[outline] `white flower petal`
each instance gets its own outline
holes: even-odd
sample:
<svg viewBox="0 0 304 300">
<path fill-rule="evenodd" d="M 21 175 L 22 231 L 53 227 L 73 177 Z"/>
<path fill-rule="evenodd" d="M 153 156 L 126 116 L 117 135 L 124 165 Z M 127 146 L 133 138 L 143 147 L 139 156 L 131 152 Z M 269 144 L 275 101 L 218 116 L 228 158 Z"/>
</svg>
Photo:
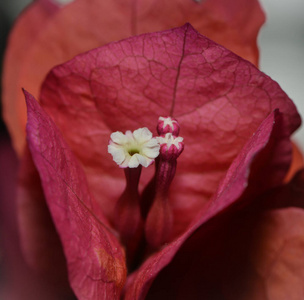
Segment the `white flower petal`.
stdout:
<svg viewBox="0 0 304 300">
<path fill-rule="evenodd" d="M 134 137 L 137 142 L 141 144 L 142 143 L 144 143 L 152 139 L 152 134 L 148 128 L 144 127 L 145 128 L 140 128 L 134 131 L 133 134 Z"/>
<path fill-rule="evenodd" d="M 118 131 L 111 134 L 111 139 L 108 146 L 108 152 L 113 156 L 113 160 L 121 167 L 125 168 L 126 167 L 135 168 L 139 166 L 139 164 L 145 167 L 149 166 L 159 154 L 160 147 L 157 139 L 152 137 L 152 133 L 146 128 L 139 128 L 132 133 L 131 131 L 128 131 L 124 134 Z"/>
<path fill-rule="evenodd" d="M 130 160 L 128 164 L 128 167 L 131 168 L 135 168 L 139 166 L 140 162 L 140 159 L 139 161 L 138 156 L 141 156 L 137 154 L 133 154 L 135 155 L 131 156 Z"/>
<path fill-rule="evenodd" d="M 111 140 L 115 143 L 122 145 L 128 142 L 128 137 L 127 139 L 126 135 L 119 131 L 112 133 L 110 137 L 111 137 Z"/>
<path fill-rule="evenodd" d="M 118 147 L 112 145 L 108 145 L 108 151 L 113 157 L 113 159 L 117 164 L 121 164 L 125 159 L 125 153 L 123 149 L 119 148 L 116 148 Z"/>
<path fill-rule="evenodd" d="M 153 159 L 157 157 L 159 154 L 159 146 L 157 147 L 145 147 L 142 149 L 142 153 L 143 155 Z"/>
</svg>

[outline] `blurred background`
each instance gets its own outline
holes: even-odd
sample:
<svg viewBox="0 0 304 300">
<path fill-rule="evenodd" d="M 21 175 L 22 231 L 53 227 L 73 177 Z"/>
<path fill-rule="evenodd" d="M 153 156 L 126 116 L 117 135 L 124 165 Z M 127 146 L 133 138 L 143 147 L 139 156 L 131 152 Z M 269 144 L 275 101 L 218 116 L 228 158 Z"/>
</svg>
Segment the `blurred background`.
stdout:
<svg viewBox="0 0 304 300">
<path fill-rule="evenodd" d="M 304 21 L 304 0 L 291 0 L 287 1 L 279 0 L 260 0 L 267 16 L 267 20 L 259 35 L 260 55 L 260 67 L 262 71 L 269 75 L 280 84 L 283 89 L 296 104 L 302 116 L 304 116 Z M 32 0 L 7 0 L 0 3 L 1 37 L 1 44 L 0 55 L 2 56 L 4 50 L 7 33 L 14 20 L 25 6 L 29 4 Z M 302 128 L 296 133 L 295 138 L 300 145 L 304 148 L 304 128 Z M 66 0 L 56 0 L 62 2 L 69 2 Z M 1 129 L 3 130 L 3 123 Z"/>
<path fill-rule="evenodd" d="M 280 84 L 283 89 L 296 104 L 301 115 L 304 117 L 304 0 L 291 0 L 287 1 L 279 0 L 260 0 L 267 16 L 267 21 L 261 31 L 259 36 L 260 56 L 260 69 L 269 75 Z M 0 67 L 2 71 L 2 60 L 8 33 L 15 19 L 25 6 L 29 4 L 32 0 L 0 0 Z M 0 182 L 0 199 L 9 199 L 7 195 L 1 195 L 1 190 L 10 190 L 9 186 L 13 183 L 16 178 L 16 173 L 12 170 L 17 169 L 17 160 L 6 144 L 7 148 L 3 147 L 0 152 L 0 171 L 6 180 Z M 0 211 L 0 230 L 3 224 L 8 224 L 15 212 L 14 201 L 6 201 L 7 205 L 5 213 Z M 11 245 L 5 245 L 7 249 L 10 249 L 10 257 L 18 267 L 18 273 L 22 263 L 20 255 L 12 242 Z M 13 235 L 18 241 L 16 223 L 1 232 L 10 243 Z M 2 273 L 3 265 L 3 258 L 1 260 L 2 236 L 0 242 L 0 299 L 7 299 L 1 292 L 1 282 L 4 278 Z M 301 128 L 295 135 L 295 139 L 300 146 L 304 149 L 304 128 Z M 0 116 L 0 142 L 7 139 L 7 134 L 3 123 Z M 56 0 L 63 3 L 71 0 Z M 7 155 L 12 155 L 10 160 Z"/>
<path fill-rule="evenodd" d="M 304 117 L 304 0 L 292 0 L 288 1 L 278 0 L 260 0 L 261 3 L 266 13 L 267 20 L 259 35 L 260 57 L 260 66 L 261 70 L 270 76 L 280 84 L 283 89 L 295 103 L 302 117 Z M 303 125 L 296 133 L 294 137 L 303 150 L 304 146 L 304 130 Z"/>
</svg>

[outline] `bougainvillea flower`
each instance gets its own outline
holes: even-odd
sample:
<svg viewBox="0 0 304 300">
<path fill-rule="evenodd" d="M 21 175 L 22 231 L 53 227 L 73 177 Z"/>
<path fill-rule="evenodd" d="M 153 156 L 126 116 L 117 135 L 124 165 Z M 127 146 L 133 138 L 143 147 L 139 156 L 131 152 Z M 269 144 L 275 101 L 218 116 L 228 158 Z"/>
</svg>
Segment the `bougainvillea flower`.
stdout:
<svg viewBox="0 0 304 300">
<path fill-rule="evenodd" d="M 53 69 L 44 82 L 40 99 L 41 107 L 31 94 L 25 92 L 28 109 L 27 131 L 29 148 L 40 176 L 47 204 L 60 237 L 67 263 L 70 284 L 78 299 L 245 299 L 286 299 L 286 295 L 303 295 L 304 269 L 302 255 L 304 242 L 303 221 L 303 171 L 284 186 L 284 179 L 291 164 L 292 148 L 289 135 L 300 125 L 300 118 L 293 103 L 277 84 L 253 65 L 202 35 L 187 24 L 182 27 L 160 32 L 141 35 L 110 44 L 85 53 Z M 139 181 L 139 191 L 135 190 L 132 195 L 141 202 L 145 202 L 147 189 L 155 196 L 167 201 L 164 211 L 170 210 L 170 232 L 164 232 L 161 224 L 154 233 L 149 223 L 156 221 L 148 215 L 153 209 L 153 202 L 149 207 L 149 212 L 141 218 L 145 228 L 141 231 L 144 237 L 137 245 L 137 254 L 130 264 L 129 253 L 133 254 L 124 238 L 125 232 L 118 226 L 115 215 L 120 197 L 127 199 L 128 188 Z M 141 178 L 135 168 L 123 168 L 128 171 L 125 175 L 107 152 L 111 133 L 131 131 L 146 127 L 157 137 L 156 126 L 160 134 L 160 153 L 155 164 L 155 176 L 153 167 L 143 168 Z M 158 186 L 159 174 L 171 185 L 160 191 Z M 24 196 L 31 193 L 33 186 L 24 185 Z M 29 225 L 24 231 L 24 238 L 32 233 Z M 173 126 L 173 121 L 178 122 L 180 132 Z M 28 257 L 33 257 L 32 249 L 27 250 Z M 44 253 L 46 257 L 54 249 L 50 248 Z M 163 122 L 165 116 L 172 116 L 171 120 Z M 56 234 L 46 229 L 45 234 Z M 160 239 L 149 238 L 154 234 Z M 23 168 L 24 176 L 29 168 Z"/>
<path fill-rule="evenodd" d="M 187 22 L 191 22 L 197 30 L 236 53 L 257 65 L 258 53 L 256 43 L 256 38 L 259 30 L 264 21 L 264 15 L 257 0 L 236 0 L 230 3 L 224 0 L 209 0 L 205 1 L 185 0 L 144 0 L 140 1 L 132 0 L 124 1 L 114 0 L 110 1 L 96 0 L 76 0 L 65 6 L 59 6 L 57 0 L 36 0 L 19 18 L 9 40 L 4 64 L 3 83 L 3 113 L 9 130 L 13 139 L 13 143 L 18 154 L 22 154 L 25 138 L 26 111 L 21 88 L 26 87 L 34 96 L 38 97 L 42 81 L 51 68 L 69 59 L 78 54 L 100 46 L 106 43 L 142 33 L 163 30 L 182 25 Z"/>
<path fill-rule="evenodd" d="M 0 227 L 1 259 L 0 299 L 19 300 L 46 300 L 63 299 L 67 300 L 71 292 L 70 287 L 62 282 L 67 282 L 66 272 L 62 272 L 65 268 L 65 261 L 61 251 L 57 257 L 51 257 L 53 261 L 58 261 L 57 267 L 61 265 L 60 269 L 57 268 L 55 276 L 48 276 L 48 279 L 53 279 L 52 283 L 37 273 L 25 263 L 23 253 L 20 247 L 20 242 L 19 225 L 17 221 L 16 196 L 16 185 L 19 162 L 13 149 L 12 148 L 8 137 L 2 132 L 0 139 Z M 45 232 L 42 225 L 48 223 L 43 221 L 46 215 L 45 213 L 40 216 L 41 223 L 39 228 L 36 227 L 36 231 Z M 56 271 L 52 267 L 51 263 L 48 267 L 44 264 L 42 268 L 47 267 L 48 272 Z M 36 185 L 32 194 L 39 194 L 39 190 Z M 40 241 L 51 238 L 50 236 L 41 235 L 42 239 Z M 58 298 L 58 286 L 60 286 L 60 294 L 63 298 Z M 43 262 L 43 257 L 39 257 L 38 261 Z"/>
</svg>

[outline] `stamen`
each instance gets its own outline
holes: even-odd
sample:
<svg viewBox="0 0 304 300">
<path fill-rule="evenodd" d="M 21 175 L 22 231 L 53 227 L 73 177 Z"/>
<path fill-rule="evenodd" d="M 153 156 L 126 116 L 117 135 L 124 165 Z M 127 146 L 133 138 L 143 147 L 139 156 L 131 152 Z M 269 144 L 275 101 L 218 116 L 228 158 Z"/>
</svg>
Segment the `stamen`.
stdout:
<svg viewBox="0 0 304 300">
<path fill-rule="evenodd" d="M 147 167 L 152 164 L 154 160 L 159 154 L 159 145 L 157 139 L 152 137 L 152 133 L 146 128 L 139 128 L 132 133 L 131 131 L 128 131 L 124 134 L 118 131 L 111 134 L 111 139 L 108 146 L 108 152 L 113 156 L 113 160 L 122 168 L 136 168 L 140 165 Z"/>
<path fill-rule="evenodd" d="M 158 134 L 160 135 L 164 135 L 167 133 L 171 133 L 172 135 L 177 136 L 179 135 L 180 128 L 179 124 L 175 118 L 169 117 L 159 117 L 158 121 L 157 130 Z"/>
<path fill-rule="evenodd" d="M 174 137 L 171 133 L 167 133 L 164 135 L 157 138 L 160 144 L 160 154 L 156 162 L 156 171 L 155 176 L 147 187 L 150 191 L 150 195 L 154 196 L 153 203 L 147 215 L 145 226 L 145 233 L 146 239 L 152 249 L 157 249 L 169 240 L 173 223 L 173 217 L 168 200 L 169 188 L 176 172 L 177 159 L 184 149 L 183 137 Z M 149 195 L 147 199 L 142 198 L 142 201 L 151 201 Z M 143 196 L 147 196 L 147 191 L 143 191 Z M 151 189 L 155 190 L 151 193 Z"/>
</svg>

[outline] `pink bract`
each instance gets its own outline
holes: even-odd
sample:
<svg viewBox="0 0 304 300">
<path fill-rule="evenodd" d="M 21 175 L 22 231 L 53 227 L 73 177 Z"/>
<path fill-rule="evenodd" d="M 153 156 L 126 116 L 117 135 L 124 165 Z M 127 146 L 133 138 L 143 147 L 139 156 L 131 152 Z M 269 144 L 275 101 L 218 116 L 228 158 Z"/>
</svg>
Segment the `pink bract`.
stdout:
<svg viewBox="0 0 304 300">
<path fill-rule="evenodd" d="M 257 65 L 258 55 L 256 39 L 259 30 L 265 19 L 264 15 L 257 0 L 236 0 L 228 4 L 226 0 L 209 0 L 200 2 L 192 0 L 144 0 L 140 1 L 132 0 L 123 1 L 117 0 L 108 1 L 96 0 L 76 0 L 63 7 L 52 5 L 52 0 L 36 0 L 19 18 L 10 37 L 6 54 L 3 77 L 3 101 L 4 117 L 12 137 L 15 148 L 20 156 L 24 148 L 26 115 L 26 111 L 21 88 L 25 88 L 38 98 L 42 82 L 51 68 L 69 59 L 78 54 L 100 46 L 106 43 L 142 33 L 163 30 L 182 25 L 187 22 L 191 22 L 197 30 L 236 53 Z"/>
<path fill-rule="evenodd" d="M 58 130 L 53 123 L 38 106 L 38 104 L 32 96 L 26 93 L 29 122 L 27 128 L 29 135 L 29 145 L 36 165 L 39 170 L 48 205 L 61 238 L 68 264 L 69 277 L 73 290 L 80 299 L 109 299 L 118 299 L 126 277 L 126 270 L 124 253 L 118 241 L 108 223 L 101 213 L 95 211 L 91 196 L 88 190 L 84 173 L 69 149 L 61 138 Z M 38 144 L 34 142 L 35 138 L 41 140 Z"/>
<path fill-rule="evenodd" d="M 34 162 L 39 172 L 48 206 L 61 239 L 68 265 L 70 283 L 78 299 L 184 299 L 190 295 L 192 299 L 244 299 L 245 294 L 249 299 L 267 299 L 263 286 L 272 298 L 282 300 L 286 294 L 302 290 L 303 274 L 300 254 L 303 249 L 302 210 L 304 193 L 302 172 L 287 185 L 281 186 L 291 162 L 292 147 L 289 138 L 300 123 L 300 118 L 292 102 L 276 83 L 250 63 L 205 37 L 187 24 L 180 28 L 138 36 L 104 46 L 78 56 L 66 63 L 53 69 L 43 84 L 40 101 L 42 108 L 29 93 L 25 93 L 28 105 L 28 141 Z M 110 132 L 132 130 L 146 126 L 155 133 L 158 117 L 168 115 L 177 118 L 181 127 L 180 135 L 184 137 L 185 150 L 178 160 L 177 172 L 170 191 L 170 203 L 174 217 L 174 229 L 170 242 L 144 260 L 132 274 L 126 274 L 124 251 L 112 226 L 114 205 L 125 187 L 123 173 L 106 153 Z M 141 180 L 141 190 L 147 182 L 153 169 L 146 169 Z M 281 199 L 282 191 L 293 200 Z M 274 257 L 278 258 L 275 265 L 270 265 Z M 286 253 L 279 246 L 287 244 Z M 285 265 L 284 276 L 279 273 Z"/>
<path fill-rule="evenodd" d="M 132 130 L 146 126 L 156 134 L 155 127 L 159 116 L 174 115 L 182 126 L 180 135 L 184 137 L 186 150 L 179 159 L 177 173 L 175 179 L 175 188 L 171 189 L 173 215 L 180 221 L 174 227 L 173 237 L 182 232 L 196 213 L 212 195 L 229 166 L 248 139 L 256 130 L 269 113 L 278 107 L 284 114 L 285 125 L 290 135 L 299 125 L 300 119 L 292 102 L 276 83 L 251 64 L 200 34 L 188 24 L 177 29 L 142 35 L 107 45 L 76 57 L 72 60 L 54 69 L 43 84 L 40 101 L 45 110 L 51 115 L 75 154 L 85 168 L 90 189 L 107 217 L 112 220 L 114 205 L 124 187 L 124 176 L 110 159 L 106 149 L 110 132 Z M 143 183 L 147 182 L 148 174 L 143 174 Z M 109 188 L 104 190 L 103 184 Z"/>
</svg>

